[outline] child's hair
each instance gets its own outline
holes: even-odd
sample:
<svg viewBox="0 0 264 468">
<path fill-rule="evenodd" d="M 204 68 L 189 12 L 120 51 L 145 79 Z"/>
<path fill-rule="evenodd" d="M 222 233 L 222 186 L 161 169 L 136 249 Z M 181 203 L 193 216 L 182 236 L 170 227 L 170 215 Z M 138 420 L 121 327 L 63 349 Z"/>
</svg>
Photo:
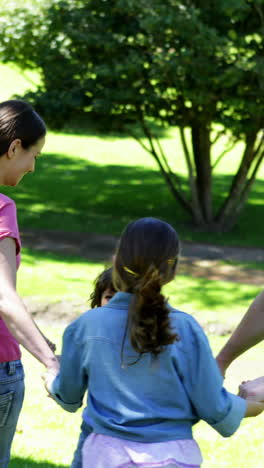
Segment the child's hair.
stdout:
<svg viewBox="0 0 264 468">
<path fill-rule="evenodd" d="M 23 148 L 26 149 L 37 142 L 40 138 L 45 136 L 46 132 L 46 127 L 44 122 L 34 109 L 26 102 L 19 100 L 9 100 L 0 103 L 0 156 L 4 155 L 7 151 L 12 141 L 16 139 L 20 139 Z"/>
<path fill-rule="evenodd" d="M 90 298 L 91 307 L 93 308 L 101 306 L 101 302 L 103 293 L 108 289 L 112 291 L 113 293 L 116 292 L 112 281 L 112 274 L 113 268 L 111 267 L 107 269 L 106 269 L 101 273 L 99 274 L 94 283 L 94 291 L 91 293 Z"/>
<path fill-rule="evenodd" d="M 164 346 L 171 344 L 179 339 L 177 335 L 170 330 L 169 311 L 165 297 L 161 294 L 161 287 L 172 280 L 175 275 L 179 254 L 179 241 L 177 233 L 172 226 L 165 222 L 154 218 L 142 218 L 127 225 L 121 237 L 116 252 L 113 271 L 113 282 L 116 289 L 135 294 L 130 306 L 127 325 L 132 346 L 140 355 L 149 352 L 155 357 L 162 352 Z"/>
</svg>

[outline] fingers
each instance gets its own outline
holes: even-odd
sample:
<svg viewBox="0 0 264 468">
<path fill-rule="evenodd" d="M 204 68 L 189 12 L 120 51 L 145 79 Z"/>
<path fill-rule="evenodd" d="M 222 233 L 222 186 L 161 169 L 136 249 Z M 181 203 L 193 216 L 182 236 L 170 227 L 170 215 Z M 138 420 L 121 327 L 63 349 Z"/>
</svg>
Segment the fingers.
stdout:
<svg viewBox="0 0 264 468">
<path fill-rule="evenodd" d="M 249 381 L 244 381 L 240 384 L 239 389 L 239 396 L 240 396 L 245 399 L 254 401 L 259 402 L 263 401 L 264 399 L 264 377 L 262 377 Z"/>
</svg>

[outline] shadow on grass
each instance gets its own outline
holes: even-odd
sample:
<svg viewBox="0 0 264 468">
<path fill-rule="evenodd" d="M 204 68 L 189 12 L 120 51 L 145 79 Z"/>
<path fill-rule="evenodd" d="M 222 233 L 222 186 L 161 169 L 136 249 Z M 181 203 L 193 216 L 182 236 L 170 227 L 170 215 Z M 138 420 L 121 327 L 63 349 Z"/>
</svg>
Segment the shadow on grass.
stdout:
<svg viewBox="0 0 264 468">
<path fill-rule="evenodd" d="M 39 159 L 37 170 L 33 177 L 28 174 L 15 190 L 11 188 L 3 188 L 3 192 L 15 199 L 18 210 L 20 228 L 46 229 L 119 235 L 127 223 L 136 218 L 147 216 L 152 216 L 164 219 L 172 224 L 178 231 L 181 237 L 187 240 L 192 240 L 239 245 L 263 246 L 264 228 L 264 223 L 258 223 L 263 216 L 263 208 L 262 199 L 264 182 L 258 179 L 253 186 L 249 200 L 241 216 L 238 224 L 230 233 L 222 234 L 211 234 L 195 231 L 188 216 L 176 202 L 165 183 L 159 171 L 148 167 L 137 167 L 122 165 L 114 165 L 98 166 L 83 159 L 66 156 L 62 154 L 50 154 Z M 214 176 L 215 206 L 220 206 L 224 199 L 233 177 L 227 176 Z M 188 198 L 188 186 L 185 177 L 180 177 L 183 188 Z"/>
<path fill-rule="evenodd" d="M 68 466 L 69 465 L 55 464 L 46 461 L 42 461 L 38 462 L 34 460 L 26 458 L 14 457 L 13 456 L 9 465 L 10 468 L 67 468 Z"/>
<path fill-rule="evenodd" d="M 260 287 L 251 285 L 241 285 L 236 283 L 216 280 L 209 280 L 206 278 L 192 278 L 184 276 L 180 276 L 175 278 L 174 284 L 168 287 L 169 294 L 173 299 L 173 304 L 176 308 L 180 304 L 186 304 L 191 303 L 192 309 L 211 311 L 215 313 L 219 310 L 223 310 L 222 314 L 219 312 L 219 321 L 234 312 L 234 305 L 240 309 L 239 314 L 245 312 L 249 305 L 257 294 L 260 292 Z M 201 319 L 203 319 L 203 314 L 201 311 Z"/>
</svg>

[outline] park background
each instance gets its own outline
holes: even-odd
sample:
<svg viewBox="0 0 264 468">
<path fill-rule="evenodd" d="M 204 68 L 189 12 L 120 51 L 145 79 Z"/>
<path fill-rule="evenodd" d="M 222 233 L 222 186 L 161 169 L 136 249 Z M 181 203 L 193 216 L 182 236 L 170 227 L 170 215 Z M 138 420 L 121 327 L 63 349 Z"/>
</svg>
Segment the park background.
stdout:
<svg viewBox="0 0 264 468">
<path fill-rule="evenodd" d="M 80 233 L 117 238 L 124 226 L 132 219 L 144 216 L 156 216 L 173 223 L 183 241 L 246 247 L 250 249 L 263 247 L 263 189 L 264 169 L 262 164 L 243 211 L 236 226 L 228 233 L 206 233 L 193 229 L 183 210 L 176 204 L 162 178 L 156 163 L 129 135 L 98 132 L 91 128 L 77 130 L 68 128 L 57 132 L 49 130 L 43 154 L 38 160 L 35 174 L 26 176 L 17 189 L 6 189 L 2 191 L 16 200 L 22 237 L 28 240 L 27 231 L 40 233 L 45 230 Z M 39 324 L 48 337 L 56 342 L 59 351 L 64 328 L 71 319 L 89 307 L 89 297 L 95 277 L 110 259 L 110 254 L 99 260 L 88 255 L 81 256 L 61 250 L 58 242 L 58 252 L 50 251 L 48 247 L 37 249 L 27 247 L 23 249 L 22 256 L 23 261 L 18 275 L 18 289 L 25 301 L 35 313 Z M 47 398 L 41 382 L 42 367 L 23 350 L 27 386 L 26 397 L 14 443 L 11 467 L 64 467 L 69 466 L 77 440 L 81 418 L 81 410 L 74 415 L 65 413 Z M 249 262 L 218 261 L 215 267 L 230 266 L 247 271 L 247 282 L 239 283 L 234 272 L 234 281 L 214 280 L 205 277 L 192 277 L 189 272 L 180 269 L 175 282 L 165 288 L 173 305 L 195 316 L 209 333 L 209 339 L 215 354 L 222 347 L 230 332 L 239 321 L 251 302 L 262 288 L 254 283 L 254 276 L 257 270 L 259 276 L 263 272 L 264 264 L 255 257 Z M 223 439 L 202 421 L 194 429 L 195 436 L 202 449 L 204 460 L 203 468 L 245 468 L 251 466 L 263 468 L 263 416 L 243 421 L 237 433 L 230 439 Z M 13 63 L 0 64 L 0 100 L 34 89 L 40 79 L 37 70 L 22 70 Z M 236 393 L 240 380 L 257 377 L 263 373 L 263 356 L 264 346 L 261 344 L 248 352 L 230 367 L 226 379 L 226 387 Z M 174 127 L 167 130 L 162 137 L 162 142 L 172 160 L 176 148 L 178 153 L 177 170 L 185 178 L 185 167 L 183 163 L 179 141 L 178 129 Z M 226 160 L 217 166 L 217 174 L 225 181 L 236 171 L 242 143 L 238 143 Z M 44 317 L 47 304 L 59 304 L 68 313 Z M 221 149 L 221 139 L 218 144 Z"/>
</svg>

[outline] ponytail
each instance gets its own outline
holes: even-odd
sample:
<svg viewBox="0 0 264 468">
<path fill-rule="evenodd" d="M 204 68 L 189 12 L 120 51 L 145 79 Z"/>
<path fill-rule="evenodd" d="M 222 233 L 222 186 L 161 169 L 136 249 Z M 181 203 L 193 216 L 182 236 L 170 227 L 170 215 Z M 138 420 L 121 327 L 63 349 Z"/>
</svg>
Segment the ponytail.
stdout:
<svg viewBox="0 0 264 468">
<path fill-rule="evenodd" d="M 179 251 L 179 241 L 176 231 L 166 222 L 153 218 L 143 218 L 129 224 L 122 233 L 116 252 L 113 273 L 113 281 L 116 289 L 134 294 L 129 309 L 126 330 L 123 338 L 122 349 L 122 361 L 126 336 L 128 333 L 133 350 L 139 353 L 139 357 L 133 364 L 145 353 L 151 353 L 152 357 L 157 357 L 165 347 L 179 340 L 178 335 L 172 331 L 170 323 L 169 312 L 167 301 L 161 291 L 162 286 L 174 278 L 178 261 Z"/>
<path fill-rule="evenodd" d="M 167 302 L 164 296 L 161 292 L 161 278 L 155 266 L 151 265 L 144 276 L 137 281 L 134 290 L 134 299 L 131 304 L 128 318 L 130 339 L 132 347 L 141 355 L 145 353 L 150 352 L 155 358 L 162 352 L 164 347 L 171 344 L 179 339 L 177 333 L 172 333 L 169 318 L 169 310 L 167 306 Z"/>
</svg>

